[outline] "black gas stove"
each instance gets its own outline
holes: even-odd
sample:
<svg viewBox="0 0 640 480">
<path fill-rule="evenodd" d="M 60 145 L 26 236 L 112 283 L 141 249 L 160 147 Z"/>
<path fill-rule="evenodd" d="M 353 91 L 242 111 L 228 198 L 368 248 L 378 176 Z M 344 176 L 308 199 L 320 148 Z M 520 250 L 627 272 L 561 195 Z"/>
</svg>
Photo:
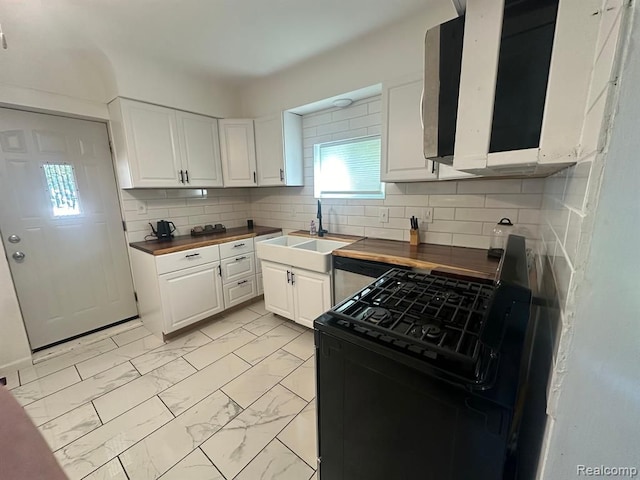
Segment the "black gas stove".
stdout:
<svg viewBox="0 0 640 480">
<path fill-rule="evenodd" d="M 429 274 L 392 269 L 315 321 L 320 479 L 340 480 L 402 478 L 431 479 L 502 479 L 508 444 L 513 442 L 515 427 L 512 421 L 521 377 L 531 295 L 528 285 L 524 238 L 511 235 L 495 281 L 438 273 Z"/>
</svg>

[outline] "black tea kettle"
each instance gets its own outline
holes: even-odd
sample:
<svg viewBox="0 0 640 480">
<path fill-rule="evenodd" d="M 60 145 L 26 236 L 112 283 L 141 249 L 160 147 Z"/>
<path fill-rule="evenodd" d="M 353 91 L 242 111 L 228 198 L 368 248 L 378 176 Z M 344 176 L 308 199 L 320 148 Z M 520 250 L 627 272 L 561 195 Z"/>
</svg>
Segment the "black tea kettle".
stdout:
<svg viewBox="0 0 640 480">
<path fill-rule="evenodd" d="M 174 223 L 170 221 L 161 220 L 157 222 L 156 230 L 150 222 L 149 224 L 152 230 L 152 234 L 157 237 L 158 240 L 170 240 L 173 236 L 173 232 L 177 229 Z"/>
</svg>

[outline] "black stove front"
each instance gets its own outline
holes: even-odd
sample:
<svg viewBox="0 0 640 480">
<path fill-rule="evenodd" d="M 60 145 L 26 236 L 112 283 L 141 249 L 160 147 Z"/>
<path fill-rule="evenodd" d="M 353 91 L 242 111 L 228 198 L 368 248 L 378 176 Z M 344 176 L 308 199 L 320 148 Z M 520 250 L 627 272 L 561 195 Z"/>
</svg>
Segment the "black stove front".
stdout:
<svg viewBox="0 0 640 480">
<path fill-rule="evenodd" d="M 435 480 L 502 479 L 508 443 L 513 435 L 512 422 L 519 380 L 522 351 L 528 320 L 530 293 L 521 283 L 527 272 L 523 238 L 512 236 L 499 277 L 496 282 L 459 277 L 392 270 L 315 321 L 319 458 L 320 480 L 431 479 Z"/>
</svg>

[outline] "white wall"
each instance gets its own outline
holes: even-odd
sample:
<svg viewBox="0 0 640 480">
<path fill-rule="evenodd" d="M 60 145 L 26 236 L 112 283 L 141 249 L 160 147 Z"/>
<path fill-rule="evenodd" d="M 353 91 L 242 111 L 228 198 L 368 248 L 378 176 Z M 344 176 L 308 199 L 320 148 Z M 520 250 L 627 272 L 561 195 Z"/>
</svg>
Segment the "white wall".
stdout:
<svg viewBox="0 0 640 480">
<path fill-rule="evenodd" d="M 1 241 L 0 244 L 0 378 L 3 371 L 6 373 L 31 362 L 31 352 L 22 320 L 21 314 L 15 293 L 10 272 L 9 267 L 5 259 L 7 256 Z"/>
<path fill-rule="evenodd" d="M 637 113 L 640 101 L 636 86 L 640 80 L 640 18 L 636 12 L 627 64 L 618 80 L 619 68 L 614 66 L 614 76 L 608 75 L 625 39 L 626 24 L 636 8 L 621 0 L 605 0 L 600 12 L 602 16 L 580 159 L 577 165 L 548 178 L 545 183 L 541 232 L 558 293 L 561 320 L 560 331 L 556 333 L 552 376 L 548 393 L 546 447 L 537 478 L 572 478 L 577 476 L 576 465 L 639 466 L 637 448 L 640 438 L 635 427 L 640 420 L 640 378 L 637 368 L 640 351 L 637 339 L 639 303 L 635 288 L 639 283 L 637 241 L 639 231 L 637 199 L 639 173 L 636 155 L 639 147 Z"/>
<path fill-rule="evenodd" d="M 268 77 L 259 79 L 241 90 L 242 108 L 244 116 L 260 116 L 304 105 L 336 95 L 423 71 L 424 39 L 427 29 L 453 18 L 456 14 L 452 4 L 441 6 L 439 12 L 433 9 L 414 15 L 408 19 L 372 33 Z"/>
<path fill-rule="evenodd" d="M 108 92 L 107 102 L 111 100 L 117 95 L 167 106 L 180 109 L 222 118 L 237 116 L 240 110 L 240 103 L 238 93 L 235 87 L 217 82 L 208 77 L 184 70 L 178 66 L 165 63 L 159 63 L 150 59 L 143 59 L 112 53 L 108 55 L 112 64 L 116 81 L 116 92 Z"/>
<path fill-rule="evenodd" d="M 323 226 L 331 232 L 396 240 L 409 241 L 409 218 L 414 215 L 422 220 L 424 208 L 433 208 L 433 223 L 420 222 L 421 242 L 482 248 L 488 248 L 491 232 L 501 217 L 509 217 L 531 241 L 538 240 L 538 226 L 544 179 L 501 179 L 497 180 L 473 180 L 436 182 L 386 183 L 386 196 L 385 200 L 323 199 Z M 278 187 L 252 190 L 253 217 L 260 224 L 280 227 L 286 230 L 307 229 L 317 210 L 314 194 L 313 157 L 313 144 L 381 133 L 380 96 L 361 100 L 344 109 L 334 108 L 303 116 L 305 187 Z M 389 222 L 379 222 L 379 209 L 383 206 L 389 208 Z"/>
</svg>

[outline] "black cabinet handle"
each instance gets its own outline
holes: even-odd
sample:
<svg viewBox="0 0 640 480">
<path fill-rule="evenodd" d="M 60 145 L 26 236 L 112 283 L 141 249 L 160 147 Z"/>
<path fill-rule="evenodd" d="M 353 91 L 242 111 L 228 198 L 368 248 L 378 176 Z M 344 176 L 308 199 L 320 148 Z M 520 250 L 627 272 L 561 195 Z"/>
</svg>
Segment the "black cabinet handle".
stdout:
<svg viewBox="0 0 640 480">
<path fill-rule="evenodd" d="M 284 173 L 283 169 L 280 169 L 280 180 L 283 181 L 284 179 Z"/>
<path fill-rule="evenodd" d="M 295 275 L 292 271 L 291 273 L 291 284 L 294 285 L 295 283 Z"/>
<path fill-rule="evenodd" d="M 180 175 L 180 182 L 183 183 L 184 183 L 184 179 L 183 170 L 181 170 L 179 171 Z"/>
<path fill-rule="evenodd" d="M 254 170 L 253 175 L 253 179 L 254 183 L 257 183 L 256 177 L 256 173 Z"/>
<path fill-rule="evenodd" d="M 287 271 L 287 283 L 290 283 L 291 281 L 291 273 L 288 269 Z"/>
<path fill-rule="evenodd" d="M 436 162 L 434 161 L 432 161 L 432 168 L 431 173 L 436 173 Z"/>
<path fill-rule="evenodd" d="M 237 248 L 245 246 L 245 243 L 238 243 L 240 244 L 236 244 L 232 247 L 234 248 Z"/>
<path fill-rule="evenodd" d="M 220 277 L 222 277 L 222 272 L 221 267 L 222 266 L 218 265 L 218 272 Z"/>
<path fill-rule="evenodd" d="M 235 261 L 239 261 L 244 260 L 248 257 L 244 256 L 243 256 L 241 257 L 235 258 Z"/>
<path fill-rule="evenodd" d="M 189 183 L 189 179 L 188 170 L 185 170 L 186 180 L 187 183 Z"/>
<path fill-rule="evenodd" d="M 200 253 L 195 253 L 191 254 L 185 255 L 185 258 L 191 258 L 195 257 L 200 256 Z"/>
<path fill-rule="evenodd" d="M 236 285 L 241 285 L 247 283 L 248 281 L 249 280 L 244 280 L 236 283 L 238 284 Z"/>
</svg>

